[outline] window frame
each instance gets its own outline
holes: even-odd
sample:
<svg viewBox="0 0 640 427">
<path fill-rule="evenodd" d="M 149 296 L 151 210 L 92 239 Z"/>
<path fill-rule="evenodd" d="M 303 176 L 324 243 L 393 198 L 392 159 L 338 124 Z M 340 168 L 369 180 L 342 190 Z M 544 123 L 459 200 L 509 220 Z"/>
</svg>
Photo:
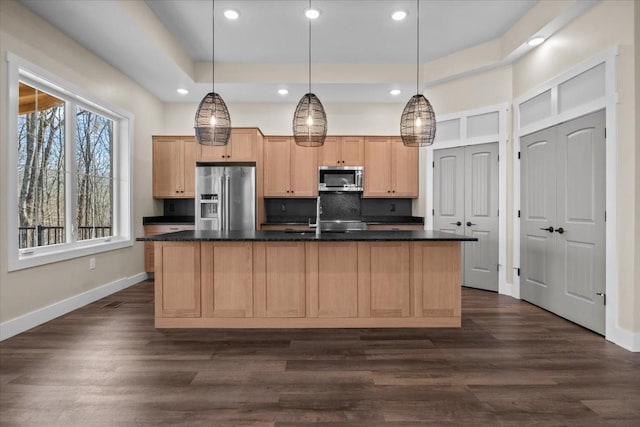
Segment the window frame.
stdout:
<svg viewBox="0 0 640 427">
<path fill-rule="evenodd" d="M 132 180 L 133 114 L 102 100 L 67 81 L 9 52 L 7 52 L 7 83 L 8 104 L 6 108 L 6 142 L 5 156 L 7 176 L 7 205 L 6 209 L 8 266 L 8 271 L 14 271 L 133 246 L 133 184 Z M 18 152 L 17 138 L 18 108 L 18 85 L 20 81 L 51 94 L 65 101 L 65 166 L 67 170 L 65 181 L 65 227 L 66 243 L 19 249 L 18 234 L 18 215 L 16 209 L 18 202 L 17 180 L 18 172 L 17 158 Z M 75 226 L 76 186 L 75 182 L 77 170 L 75 158 L 75 124 L 72 118 L 77 106 L 101 115 L 113 121 L 114 130 L 113 153 L 112 165 L 113 169 L 113 203 L 112 236 L 77 241 L 72 230 Z"/>
</svg>

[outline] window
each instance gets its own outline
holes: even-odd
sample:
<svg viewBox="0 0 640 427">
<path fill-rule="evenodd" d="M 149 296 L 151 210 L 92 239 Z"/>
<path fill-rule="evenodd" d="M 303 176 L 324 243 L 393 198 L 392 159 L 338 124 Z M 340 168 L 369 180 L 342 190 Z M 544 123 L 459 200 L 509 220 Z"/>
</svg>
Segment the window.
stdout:
<svg viewBox="0 0 640 427">
<path fill-rule="evenodd" d="M 132 120 L 131 115 L 83 93 L 72 85 L 9 53 L 9 109 L 10 117 L 7 142 L 8 181 L 9 270 L 15 270 L 132 245 L 131 231 L 130 134 Z"/>
</svg>

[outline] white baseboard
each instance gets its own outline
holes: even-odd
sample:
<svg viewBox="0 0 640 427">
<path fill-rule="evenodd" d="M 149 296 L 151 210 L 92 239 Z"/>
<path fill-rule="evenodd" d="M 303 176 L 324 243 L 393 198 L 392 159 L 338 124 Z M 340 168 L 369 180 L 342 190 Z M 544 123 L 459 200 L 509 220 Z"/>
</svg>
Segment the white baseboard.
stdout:
<svg viewBox="0 0 640 427">
<path fill-rule="evenodd" d="M 607 328 L 606 339 L 623 348 L 629 351 L 634 352 L 640 352 L 640 333 L 627 330 L 622 328 L 618 326 L 613 326 L 615 327 Z"/>
<path fill-rule="evenodd" d="M 7 321 L 0 323 L 0 341 L 4 340 L 42 324 L 86 305 L 145 280 L 149 277 L 146 271 L 129 277 L 125 277 L 71 297 L 34 311 Z"/>
</svg>

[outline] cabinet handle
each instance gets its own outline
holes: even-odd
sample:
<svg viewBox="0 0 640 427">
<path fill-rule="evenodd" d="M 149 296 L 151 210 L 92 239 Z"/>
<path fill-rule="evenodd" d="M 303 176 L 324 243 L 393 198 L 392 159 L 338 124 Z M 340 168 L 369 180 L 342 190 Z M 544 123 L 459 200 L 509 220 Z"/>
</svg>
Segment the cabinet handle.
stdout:
<svg viewBox="0 0 640 427">
<path fill-rule="evenodd" d="M 556 232 L 560 234 L 562 234 L 566 231 L 562 228 L 564 227 L 560 227 L 556 229 Z"/>
<path fill-rule="evenodd" d="M 392 193 L 395 193 L 397 191 L 393 190 Z"/>
<path fill-rule="evenodd" d="M 550 226 L 551 227 L 544 228 L 540 228 L 540 230 L 547 231 L 551 233 L 555 232 L 554 231 L 554 227 Z"/>
<path fill-rule="evenodd" d="M 388 190 L 387 193 L 391 193 L 391 190 Z"/>
<path fill-rule="evenodd" d="M 461 221 L 458 221 L 454 223 L 449 223 L 452 225 L 460 226 L 462 225 Z"/>
<path fill-rule="evenodd" d="M 472 223 L 469 221 L 465 224 L 470 227 L 470 226 L 477 225 L 474 223 Z"/>
</svg>

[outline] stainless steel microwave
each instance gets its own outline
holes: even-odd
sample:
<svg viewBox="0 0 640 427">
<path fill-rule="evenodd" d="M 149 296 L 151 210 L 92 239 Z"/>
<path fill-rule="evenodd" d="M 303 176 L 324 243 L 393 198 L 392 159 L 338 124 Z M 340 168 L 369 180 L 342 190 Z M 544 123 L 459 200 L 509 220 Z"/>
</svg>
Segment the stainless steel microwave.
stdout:
<svg viewBox="0 0 640 427">
<path fill-rule="evenodd" d="M 340 191 L 363 192 L 363 166 L 320 166 L 318 174 L 319 180 L 319 191 Z"/>
</svg>

